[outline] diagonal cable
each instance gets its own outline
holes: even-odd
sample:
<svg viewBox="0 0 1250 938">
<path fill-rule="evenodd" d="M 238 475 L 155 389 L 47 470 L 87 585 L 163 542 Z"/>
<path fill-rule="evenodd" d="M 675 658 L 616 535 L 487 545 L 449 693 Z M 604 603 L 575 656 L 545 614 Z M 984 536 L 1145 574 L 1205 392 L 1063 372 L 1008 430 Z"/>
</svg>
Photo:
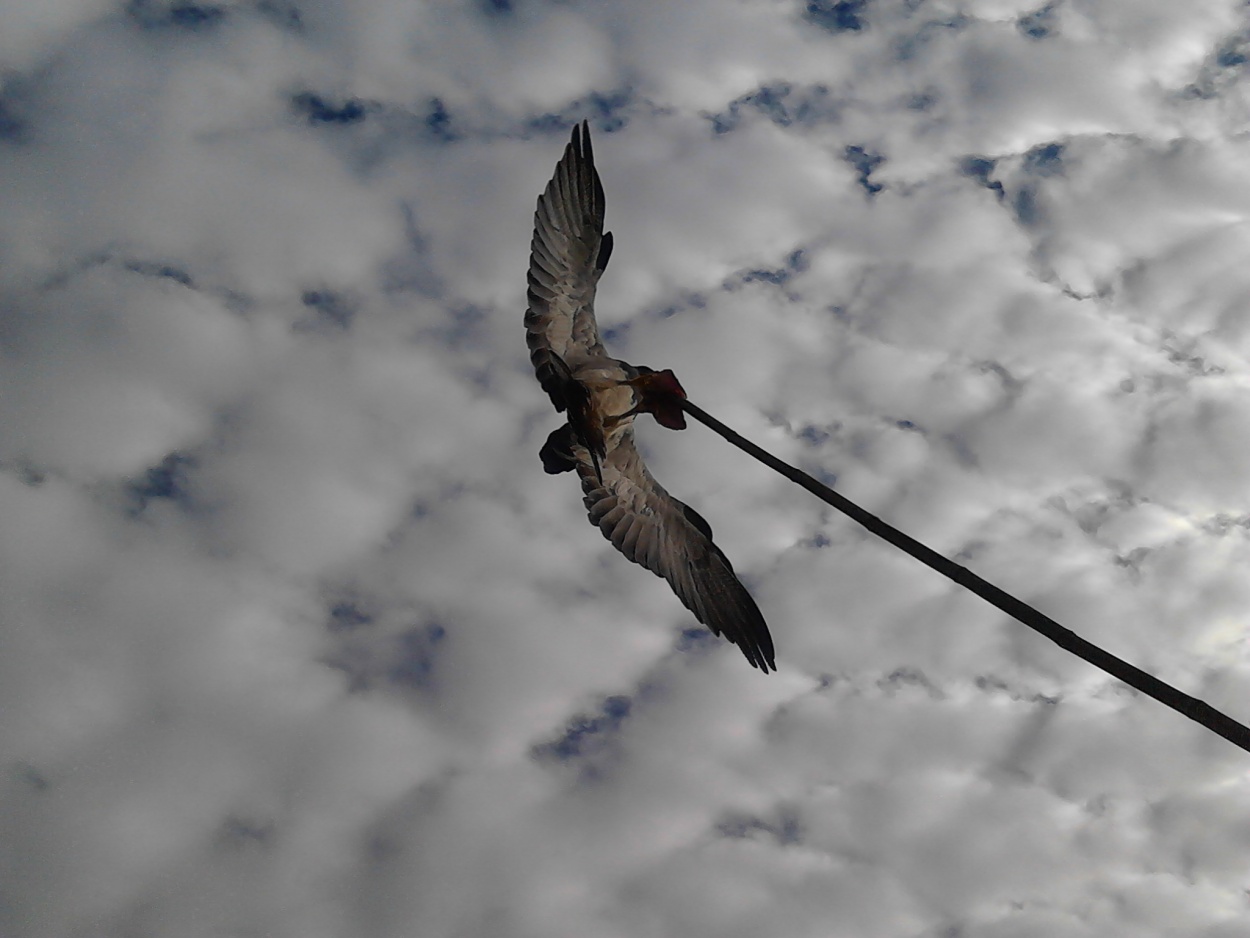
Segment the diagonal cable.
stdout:
<svg viewBox="0 0 1250 938">
<path fill-rule="evenodd" d="M 951 580 L 965 587 L 986 601 L 1075 655 L 1223 737 L 1244 750 L 1250 751 L 1250 728 L 1200 700 L 1185 693 L 1084 639 L 1040 612 L 883 521 L 806 473 L 783 461 L 748 440 L 691 402 L 683 399 L 679 403 L 684 411 L 747 453 L 851 518 L 865 528 Z"/>
</svg>

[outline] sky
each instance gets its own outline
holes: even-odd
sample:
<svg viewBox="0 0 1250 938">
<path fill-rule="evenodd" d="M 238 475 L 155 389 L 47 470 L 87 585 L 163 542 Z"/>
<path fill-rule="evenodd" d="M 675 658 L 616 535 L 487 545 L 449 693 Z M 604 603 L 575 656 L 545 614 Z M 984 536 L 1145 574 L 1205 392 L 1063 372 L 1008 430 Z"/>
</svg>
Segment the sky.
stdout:
<svg viewBox="0 0 1250 938">
<path fill-rule="evenodd" d="M 761 445 L 1110 651 L 1247 723 L 1250 708 L 1250 8 L 1237 0 L 627 0 L 239 0 L 0 2 L 0 935 L 15 938 L 661 938 L 1235 938 L 1250 930 L 1250 755 L 1079 661 L 867 533 L 696 424 L 678 434 L 640 420 L 639 437 L 656 477 L 705 516 L 772 626 L 779 673 L 763 675 L 697 624 L 660 580 L 626 561 L 588 524 L 575 478 L 543 474 L 537 450 L 559 421 L 529 368 L 522 321 L 532 211 L 576 121 L 589 119 L 616 245 L 596 306 L 612 354 L 676 373 L 693 400 Z"/>
</svg>

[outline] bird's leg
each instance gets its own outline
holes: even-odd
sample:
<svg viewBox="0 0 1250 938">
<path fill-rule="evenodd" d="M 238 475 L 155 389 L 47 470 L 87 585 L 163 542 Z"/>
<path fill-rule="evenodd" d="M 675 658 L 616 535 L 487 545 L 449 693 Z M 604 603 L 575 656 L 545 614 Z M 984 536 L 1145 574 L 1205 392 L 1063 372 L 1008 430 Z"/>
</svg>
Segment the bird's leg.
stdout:
<svg viewBox="0 0 1250 938">
<path fill-rule="evenodd" d="M 543 390 L 547 392 L 557 412 L 564 412 L 569 406 L 572 389 L 577 383 L 570 368 L 560 355 L 548 348 L 538 348 L 531 353 L 531 360 Z"/>
<path fill-rule="evenodd" d="M 538 349 L 531 355 L 542 386 L 548 393 L 557 411 L 567 411 L 569 429 L 576 441 L 586 448 L 590 455 L 597 479 L 602 482 L 600 457 L 605 454 L 606 443 L 603 434 L 603 429 L 596 421 L 589 391 L 575 376 L 563 358 L 550 349 Z M 544 466 L 547 472 L 553 471 L 547 467 L 547 461 L 544 457 Z"/>
<path fill-rule="evenodd" d="M 606 442 L 604 434 L 604 428 L 596 415 L 589 390 L 580 382 L 573 380 L 569 387 L 568 421 L 577 440 L 589 452 L 597 480 L 602 483 L 600 457 L 606 455 Z"/>
</svg>

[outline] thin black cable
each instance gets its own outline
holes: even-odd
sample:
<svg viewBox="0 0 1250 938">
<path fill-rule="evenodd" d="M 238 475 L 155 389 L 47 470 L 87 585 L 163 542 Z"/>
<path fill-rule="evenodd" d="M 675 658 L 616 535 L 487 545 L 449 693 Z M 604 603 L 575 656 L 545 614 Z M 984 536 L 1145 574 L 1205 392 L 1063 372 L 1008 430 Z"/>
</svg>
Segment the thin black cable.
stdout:
<svg viewBox="0 0 1250 938">
<path fill-rule="evenodd" d="M 1027 604 L 998 588 L 883 521 L 799 469 L 784 462 L 748 440 L 688 400 L 681 400 L 680 405 L 685 412 L 758 460 L 815 495 L 867 529 L 954 582 L 958 583 L 1025 625 L 1050 639 L 1059 646 L 1216 733 L 1250 753 L 1250 728 L 1200 700 L 1188 695 L 1082 638 Z"/>
</svg>

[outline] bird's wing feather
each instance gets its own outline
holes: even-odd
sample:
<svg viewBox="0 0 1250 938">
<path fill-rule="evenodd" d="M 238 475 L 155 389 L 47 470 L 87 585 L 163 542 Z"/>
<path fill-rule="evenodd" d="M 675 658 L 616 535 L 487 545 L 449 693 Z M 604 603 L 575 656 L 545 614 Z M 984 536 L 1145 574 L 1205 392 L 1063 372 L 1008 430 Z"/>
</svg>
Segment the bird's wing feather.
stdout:
<svg viewBox="0 0 1250 938">
<path fill-rule="evenodd" d="M 567 383 L 567 369 L 552 360 L 552 354 L 562 360 L 581 354 L 604 354 L 593 311 L 595 289 L 611 250 L 611 234 L 603 234 L 604 192 L 594 164 L 588 125 L 584 122 L 573 129 L 572 136 L 550 182 L 536 203 L 528 278 L 527 342 L 536 374 L 559 411 L 566 408 L 562 389 Z"/>
<path fill-rule="evenodd" d="M 667 580 L 677 596 L 699 621 L 738 646 L 751 664 L 765 671 L 776 668 L 773 641 L 756 603 L 734 573 L 731 562 L 713 542 L 711 528 L 698 513 L 672 496 L 652 477 L 634 445 L 632 429 L 626 432 L 601 464 L 602 480 L 597 479 L 586 458 L 577 459 L 590 520 L 628 558 Z"/>
</svg>

